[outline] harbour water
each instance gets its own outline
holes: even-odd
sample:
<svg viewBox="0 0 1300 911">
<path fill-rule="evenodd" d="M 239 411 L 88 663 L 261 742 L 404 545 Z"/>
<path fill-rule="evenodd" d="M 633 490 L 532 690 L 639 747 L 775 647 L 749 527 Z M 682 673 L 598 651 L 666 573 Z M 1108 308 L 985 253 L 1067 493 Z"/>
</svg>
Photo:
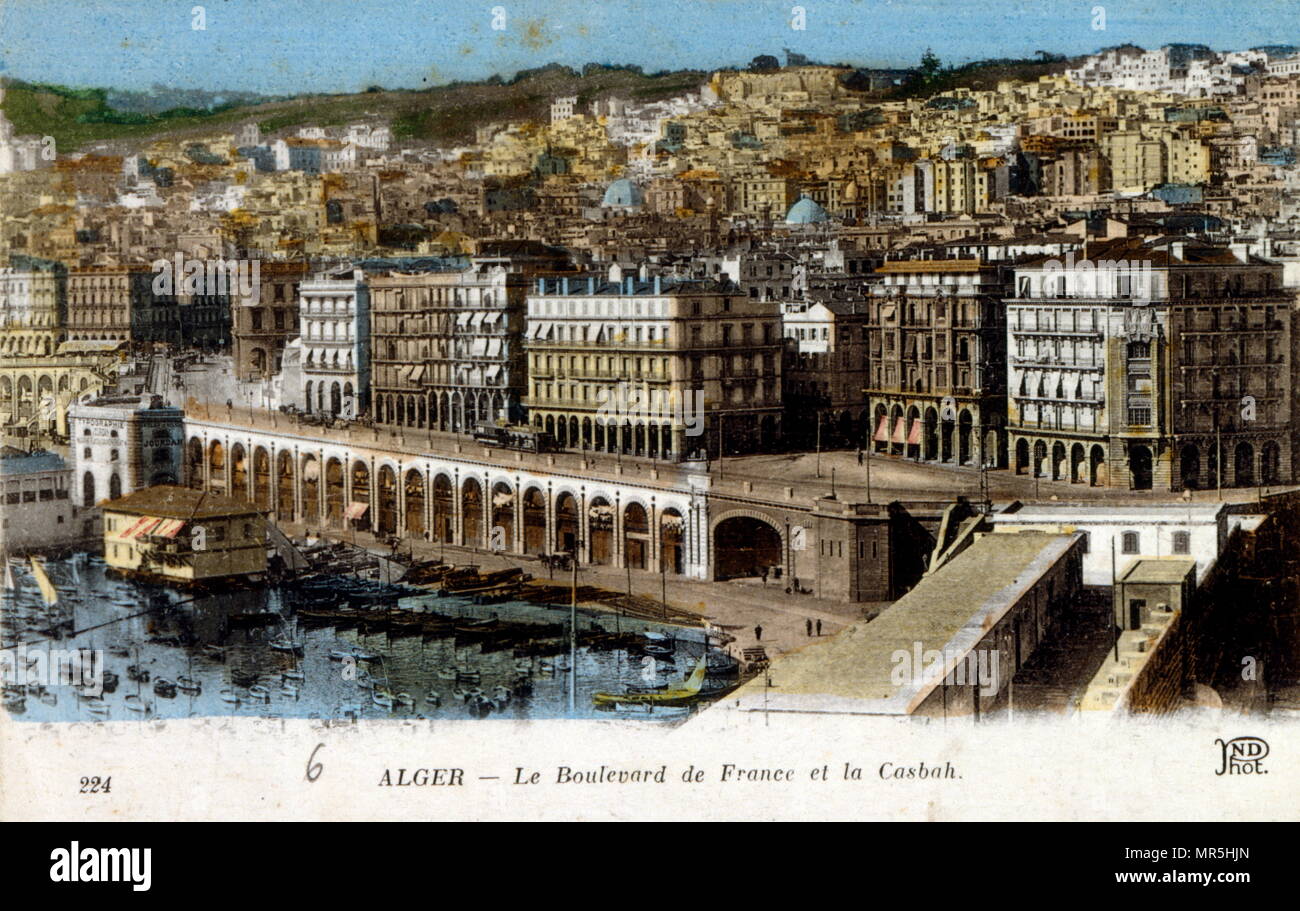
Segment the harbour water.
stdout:
<svg viewBox="0 0 1300 911">
<path fill-rule="evenodd" d="M 234 716 L 280 718 L 424 718 L 475 719 L 619 718 L 634 723 L 680 720 L 683 711 L 613 713 L 595 708 L 592 694 L 679 681 L 688 676 L 705 650 L 703 632 L 579 608 L 577 629 L 662 634 L 675 641 L 672 655 L 647 656 L 628 649 L 578 648 L 575 713 L 569 713 L 568 652 L 548 657 L 517 655 L 513 648 L 493 650 L 459 636 L 406 635 L 300 622 L 297 610 L 312 607 L 313 594 L 296 583 L 198 596 L 111 574 L 99 557 L 78 554 L 43 564 L 60 597 L 53 612 L 70 616 L 69 633 L 50 639 L 38 629 L 50 615 L 28 563 L 10 560 L 14 587 L 5 592 L 1 612 L 4 645 L 12 649 L 92 650 L 103 655 L 103 669 L 119 678 L 115 690 L 87 699 L 70 686 L 29 687 L 21 705 L 7 701 L 7 709 L 15 719 L 39 722 L 157 719 Z M 426 607 L 444 615 L 568 625 L 569 608 L 506 602 L 485 607 L 457 597 L 438 598 L 422 590 L 374 584 L 364 593 L 372 602 L 407 609 Z M 382 704 L 384 691 L 404 697 L 391 706 Z"/>
</svg>

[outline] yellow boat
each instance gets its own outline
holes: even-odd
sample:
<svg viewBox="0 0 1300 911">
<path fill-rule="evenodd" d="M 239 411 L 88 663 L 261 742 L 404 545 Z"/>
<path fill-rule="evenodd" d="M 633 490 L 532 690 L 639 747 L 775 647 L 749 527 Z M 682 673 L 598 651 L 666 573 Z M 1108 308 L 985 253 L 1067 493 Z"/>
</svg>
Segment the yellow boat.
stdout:
<svg viewBox="0 0 1300 911">
<path fill-rule="evenodd" d="M 702 656 L 691 675 L 686 679 L 680 687 L 667 689 L 661 692 L 615 694 L 599 692 L 593 695 L 593 701 L 598 705 L 633 704 L 670 706 L 689 705 L 699 699 L 707 668 L 707 656 Z"/>
</svg>

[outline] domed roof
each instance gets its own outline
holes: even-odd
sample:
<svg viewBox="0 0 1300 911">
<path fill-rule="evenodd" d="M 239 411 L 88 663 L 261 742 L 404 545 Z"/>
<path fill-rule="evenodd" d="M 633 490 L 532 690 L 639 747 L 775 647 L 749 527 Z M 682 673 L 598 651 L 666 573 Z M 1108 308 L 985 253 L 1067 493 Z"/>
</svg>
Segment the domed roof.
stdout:
<svg viewBox="0 0 1300 911">
<path fill-rule="evenodd" d="M 644 205 L 644 199 L 640 189 L 630 179 L 621 178 L 611 183 L 605 192 L 602 202 L 602 207 L 637 207 Z"/>
<path fill-rule="evenodd" d="M 787 224 L 809 224 L 824 223 L 829 221 L 829 215 L 820 205 L 805 194 L 790 209 L 785 220 Z"/>
</svg>

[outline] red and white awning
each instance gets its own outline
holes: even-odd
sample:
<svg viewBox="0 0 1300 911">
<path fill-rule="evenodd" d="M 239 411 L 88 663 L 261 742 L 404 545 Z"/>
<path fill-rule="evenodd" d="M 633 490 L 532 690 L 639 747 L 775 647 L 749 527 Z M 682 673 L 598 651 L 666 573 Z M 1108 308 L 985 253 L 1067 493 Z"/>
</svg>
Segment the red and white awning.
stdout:
<svg viewBox="0 0 1300 911">
<path fill-rule="evenodd" d="M 362 518 L 368 510 L 370 504 L 362 502 L 351 502 L 345 512 L 345 518 L 349 520 L 354 520 Z"/>
</svg>

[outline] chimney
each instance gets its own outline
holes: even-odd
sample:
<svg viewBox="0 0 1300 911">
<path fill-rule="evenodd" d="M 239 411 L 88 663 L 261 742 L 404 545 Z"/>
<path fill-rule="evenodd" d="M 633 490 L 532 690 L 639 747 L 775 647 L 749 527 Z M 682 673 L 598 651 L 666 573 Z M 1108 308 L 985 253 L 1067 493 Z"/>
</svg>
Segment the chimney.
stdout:
<svg viewBox="0 0 1300 911">
<path fill-rule="evenodd" d="M 649 280 L 649 268 L 648 263 L 643 262 L 639 269 L 639 279 L 644 282 Z"/>
<path fill-rule="evenodd" d="M 655 275 L 653 281 L 653 291 L 656 296 L 662 294 L 661 275 Z"/>
<path fill-rule="evenodd" d="M 1179 260 L 1184 260 L 1186 243 L 1180 240 L 1169 243 L 1169 252 L 1170 256 Z"/>
<path fill-rule="evenodd" d="M 562 277 L 560 280 L 560 293 L 563 295 L 568 295 L 569 291 L 569 282 L 568 277 Z"/>
</svg>

